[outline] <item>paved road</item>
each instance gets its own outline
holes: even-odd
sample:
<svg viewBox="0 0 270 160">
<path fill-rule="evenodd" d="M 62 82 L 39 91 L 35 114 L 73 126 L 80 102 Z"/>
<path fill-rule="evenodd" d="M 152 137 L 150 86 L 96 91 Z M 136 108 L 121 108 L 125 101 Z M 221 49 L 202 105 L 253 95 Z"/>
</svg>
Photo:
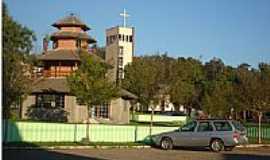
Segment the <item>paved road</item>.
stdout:
<svg viewBox="0 0 270 160">
<path fill-rule="evenodd" d="M 21 159 L 30 160 L 34 159 L 45 160 L 148 160 L 152 159 L 157 160 L 266 160 L 270 159 L 270 148 L 264 148 L 256 149 L 252 148 L 246 149 L 236 149 L 231 152 L 227 152 L 215 153 L 205 150 L 175 149 L 177 150 L 163 151 L 163 150 L 148 148 L 150 149 L 99 149 L 77 150 L 3 150 L 3 160 L 14 160 Z"/>
</svg>

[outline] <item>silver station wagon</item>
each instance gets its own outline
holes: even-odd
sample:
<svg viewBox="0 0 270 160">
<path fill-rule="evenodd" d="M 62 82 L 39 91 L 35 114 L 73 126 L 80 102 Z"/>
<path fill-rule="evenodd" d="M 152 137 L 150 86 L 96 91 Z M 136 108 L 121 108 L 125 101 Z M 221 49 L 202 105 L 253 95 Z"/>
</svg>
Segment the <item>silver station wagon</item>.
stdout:
<svg viewBox="0 0 270 160">
<path fill-rule="evenodd" d="M 203 119 L 205 120 L 198 120 L 192 121 L 188 123 L 182 127 L 174 131 L 163 133 L 156 135 L 152 135 L 152 139 L 156 146 L 158 146 L 166 150 L 171 149 L 175 146 L 192 147 L 209 147 L 212 151 L 217 152 L 224 150 L 232 150 L 236 146 L 242 144 L 248 144 L 248 139 L 246 135 L 246 130 L 241 123 L 237 121 L 231 120 Z"/>
</svg>

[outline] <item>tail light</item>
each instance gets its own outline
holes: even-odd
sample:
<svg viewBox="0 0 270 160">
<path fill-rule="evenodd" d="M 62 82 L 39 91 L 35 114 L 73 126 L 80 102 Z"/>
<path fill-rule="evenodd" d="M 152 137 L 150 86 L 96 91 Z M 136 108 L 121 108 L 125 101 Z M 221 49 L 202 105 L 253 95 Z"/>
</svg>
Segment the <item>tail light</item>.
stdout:
<svg viewBox="0 0 270 160">
<path fill-rule="evenodd" d="M 238 132 L 234 132 L 233 135 L 233 139 L 239 139 L 240 138 L 240 134 Z"/>
</svg>

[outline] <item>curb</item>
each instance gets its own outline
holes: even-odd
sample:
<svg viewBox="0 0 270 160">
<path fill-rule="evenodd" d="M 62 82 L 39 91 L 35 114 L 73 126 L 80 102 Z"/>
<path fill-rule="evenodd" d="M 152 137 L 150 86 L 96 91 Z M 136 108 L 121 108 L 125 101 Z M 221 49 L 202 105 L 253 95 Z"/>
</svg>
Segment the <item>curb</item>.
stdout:
<svg viewBox="0 0 270 160">
<path fill-rule="evenodd" d="M 270 144 L 247 144 L 249 145 L 244 145 L 236 146 L 236 148 L 251 148 L 264 147 L 270 147 Z"/>
<path fill-rule="evenodd" d="M 141 146 L 49 146 L 33 147 L 11 147 L 13 146 L 7 147 L 3 146 L 3 149 L 12 150 L 12 149 L 16 150 L 21 149 L 38 150 L 43 149 L 51 150 L 60 149 L 114 149 L 112 148 L 124 149 L 122 148 L 129 149 L 127 148 L 131 149 L 134 148 L 139 149 L 146 148 L 150 148 L 152 147 L 147 145 L 143 145 Z"/>
</svg>

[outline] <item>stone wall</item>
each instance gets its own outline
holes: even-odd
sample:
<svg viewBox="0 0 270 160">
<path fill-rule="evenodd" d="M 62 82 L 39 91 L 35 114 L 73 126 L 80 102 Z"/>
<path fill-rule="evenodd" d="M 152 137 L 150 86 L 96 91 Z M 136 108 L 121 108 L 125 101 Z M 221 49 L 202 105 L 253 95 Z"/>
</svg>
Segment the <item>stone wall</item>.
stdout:
<svg viewBox="0 0 270 160">
<path fill-rule="evenodd" d="M 115 99 L 111 101 L 110 113 L 110 117 L 111 121 L 113 121 L 115 123 L 123 123 L 121 124 L 129 123 L 129 114 L 130 106 L 130 102 L 121 98 L 117 98 L 119 99 Z"/>
<path fill-rule="evenodd" d="M 21 117 L 23 119 L 27 119 L 28 118 L 26 114 L 29 107 L 34 106 L 32 105 L 36 105 L 35 104 L 36 99 L 35 101 L 35 95 L 31 95 L 27 96 L 25 100 L 24 100 L 22 104 Z"/>
</svg>

